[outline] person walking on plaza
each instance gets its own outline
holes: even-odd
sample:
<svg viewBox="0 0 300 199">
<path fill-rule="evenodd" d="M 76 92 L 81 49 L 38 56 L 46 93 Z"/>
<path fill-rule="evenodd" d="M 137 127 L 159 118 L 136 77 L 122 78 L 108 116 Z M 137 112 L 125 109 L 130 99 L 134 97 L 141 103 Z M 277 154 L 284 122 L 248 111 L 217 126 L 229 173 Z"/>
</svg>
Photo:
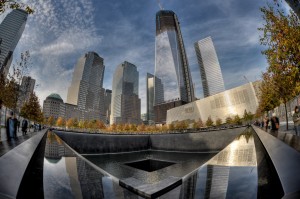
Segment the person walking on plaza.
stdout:
<svg viewBox="0 0 300 199">
<path fill-rule="evenodd" d="M 300 114 L 298 106 L 295 106 L 293 117 L 294 126 L 295 132 L 296 135 L 300 135 Z"/>
<path fill-rule="evenodd" d="M 22 134 L 25 135 L 27 134 L 28 122 L 26 119 L 23 119 L 22 124 Z"/>
<path fill-rule="evenodd" d="M 19 132 L 20 125 L 20 121 L 18 119 L 17 121 L 17 132 Z"/>
<path fill-rule="evenodd" d="M 279 128 L 279 118 L 275 116 L 277 115 L 274 113 L 272 114 L 271 123 L 271 132 L 273 133 L 278 132 Z"/>
</svg>

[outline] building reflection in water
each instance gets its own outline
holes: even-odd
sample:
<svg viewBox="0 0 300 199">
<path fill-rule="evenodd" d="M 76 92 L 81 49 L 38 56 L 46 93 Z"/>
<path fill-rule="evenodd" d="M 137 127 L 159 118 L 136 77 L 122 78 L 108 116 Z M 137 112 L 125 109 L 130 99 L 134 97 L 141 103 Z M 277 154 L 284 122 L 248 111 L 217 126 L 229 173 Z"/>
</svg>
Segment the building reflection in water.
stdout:
<svg viewBox="0 0 300 199">
<path fill-rule="evenodd" d="M 257 157 L 256 156 L 255 139 L 251 130 L 252 129 L 248 129 L 237 137 L 233 142 L 211 159 L 204 165 L 192 176 L 184 182 L 181 190 L 182 194 L 186 196 L 185 198 L 216 198 L 220 199 L 225 198 L 257 198 L 258 182 Z"/>
<path fill-rule="evenodd" d="M 85 198 L 123 198 L 135 196 L 128 191 L 123 189 L 108 176 L 105 176 L 100 172 L 92 167 L 85 161 L 70 150 L 58 136 L 51 132 L 47 134 L 44 162 L 44 172 L 43 176 L 44 196 L 46 198 L 74 198 L 78 199 Z"/>
</svg>

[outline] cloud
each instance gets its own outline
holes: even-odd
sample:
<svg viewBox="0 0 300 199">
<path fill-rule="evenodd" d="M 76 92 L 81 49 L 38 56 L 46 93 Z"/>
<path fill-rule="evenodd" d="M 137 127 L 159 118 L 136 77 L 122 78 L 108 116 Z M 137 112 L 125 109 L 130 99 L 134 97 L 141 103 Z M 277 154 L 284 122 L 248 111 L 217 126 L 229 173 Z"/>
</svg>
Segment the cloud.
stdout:
<svg viewBox="0 0 300 199">
<path fill-rule="evenodd" d="M 67 91 L 71 80 L 74 66 L 79 57 L 88 51 L 94 50 L 101 44 L 102 36 L 97 32 L 97 28 L 94 23 L 94 17 L 95 9 L 91 0 L 75 0 L 71 1 L 65 0 L 58 1 L 53 0 L 49 1 L 23 1 L 28 4 L 35 10 L 34 14 L 28 16 L 26 27 L 14 53 L 16 59 L 21 52 L 26 50 L 30 51 L 33 64 L 30 73 L 31 76 L 36 79 L 39 86 L 35 89 L 38 95 L 41 103 L 49 94 L 54 92 L 60 94 L 63 99 L 66 100 Z"/>
</svg>

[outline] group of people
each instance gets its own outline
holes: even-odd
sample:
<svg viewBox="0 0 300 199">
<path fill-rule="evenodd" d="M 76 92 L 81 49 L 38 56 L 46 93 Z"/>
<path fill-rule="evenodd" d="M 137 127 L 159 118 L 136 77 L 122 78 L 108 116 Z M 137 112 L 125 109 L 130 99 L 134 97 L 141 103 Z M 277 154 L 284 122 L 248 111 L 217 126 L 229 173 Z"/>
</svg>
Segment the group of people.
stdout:
<svg viewBox="0 0 300 199">
<path fill-rule="evenodd" d="M 271 132 L 277 132 L 279 128 L 279 120 L 275 113 L 273 113 L 271 118 L 269 120 L 268 116 L 265 116 L 264 120 L 261 125 L 267 132 L 269 128 L 270 130 L 271 128 Z M 294 112 L 292 116 L 293 122 L 294 122 L 294 126 L 295 134 L 298 136 L 300 136 L 300 111 L 298 106 L 295 106 Z"/>
<path fill-rule="evenodd" d="M 271 118 L 270 118 L 267 116 L 265 116 L 264 121 L 262 123 L 262 127 L 264 127 L 267 132 L 269 128 L 271 130 L 271 132 L 275 133 L 273 132 L 278 132 L 279 128 L 279 118 L 275 115 L 277 114 L 273 113 Z"/>
<path fill-rule="evenodd" d="M 6 130 L 7 140 L 10 140 L 12 138 L 17 138 L 17 131 L 19 131 L 20 125 L 20 120 L 19 122 L 13 112 L 11 112 L 9 117 L 7 118 L 6 123 Z M 28 121 L 25 119 L 23 119 L 21 127 L 22 133 L 24 135 L 28 134 L 27 133 L 28 125 Z"/>
</svg>

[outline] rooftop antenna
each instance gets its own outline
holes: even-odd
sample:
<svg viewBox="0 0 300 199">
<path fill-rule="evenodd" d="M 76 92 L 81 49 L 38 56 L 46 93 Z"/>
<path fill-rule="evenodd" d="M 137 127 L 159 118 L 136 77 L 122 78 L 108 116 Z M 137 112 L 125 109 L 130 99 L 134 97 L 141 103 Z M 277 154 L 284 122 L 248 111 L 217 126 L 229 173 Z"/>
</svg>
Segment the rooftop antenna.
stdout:
<svg viewBox="0 0 300 199">
<path fill-rule="evenodd" d="M 160 1 L 161 0 L 157 0 L 157 2 L 160 8 L 160 10 L 163 10 L 163 8 Z"/>
</svg>

